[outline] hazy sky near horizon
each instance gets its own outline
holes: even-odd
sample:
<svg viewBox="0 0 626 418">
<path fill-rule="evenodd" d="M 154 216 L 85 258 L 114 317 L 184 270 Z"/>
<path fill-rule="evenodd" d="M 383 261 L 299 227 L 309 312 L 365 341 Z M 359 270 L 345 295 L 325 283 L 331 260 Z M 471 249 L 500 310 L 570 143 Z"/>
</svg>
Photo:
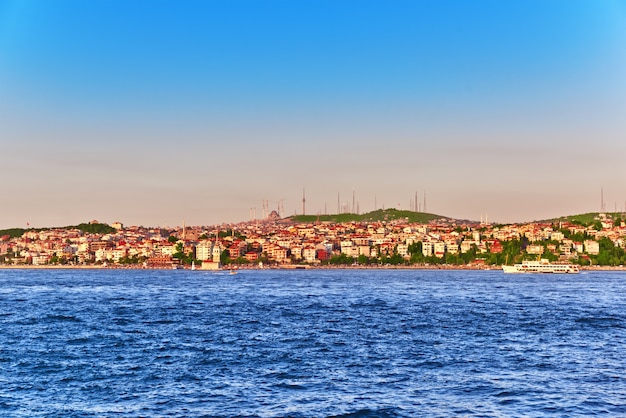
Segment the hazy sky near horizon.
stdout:
<svg viewBox="0 0 626 418">
<path fill-rule="evenodd" d="M 427 211 L 447 216 L 505 222 L 524 221 L 599 210 L 602 187 L 608 211 L 626 205 L 626 0 L 534 0 L 488 1 L 440 0 L 166 1 L 0 0 L 0 228 L 69 225 L 95 219 L 132 225 L 202 225 L 249 220 L 252 207 L 260 218 L 264 198 L 274 210 L 282 199 L 286 215 L 302 212 L 302 189 L 306 190 L 306 213 L 336 213 L 338 204 L 351 204 L 353 191 L 361 213 L 386 206 L 408 210 L 417 191 L 421 203 L 426 192 Z"/>
</svg>

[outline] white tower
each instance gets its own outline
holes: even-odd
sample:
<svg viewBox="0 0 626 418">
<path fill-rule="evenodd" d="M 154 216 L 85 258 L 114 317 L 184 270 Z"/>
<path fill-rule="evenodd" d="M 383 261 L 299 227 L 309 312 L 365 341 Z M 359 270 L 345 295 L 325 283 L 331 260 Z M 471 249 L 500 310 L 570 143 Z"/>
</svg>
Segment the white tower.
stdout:
<svg viewBox="0 0 626 418">
<path fill-rule="evenodd" d="M 221 259 L 221 255 L 222 251 L 219 243 L 216 237 L 216 240 L 212 249 L 212 261 L 215 263 L 220 263 Z"/>
</svg>

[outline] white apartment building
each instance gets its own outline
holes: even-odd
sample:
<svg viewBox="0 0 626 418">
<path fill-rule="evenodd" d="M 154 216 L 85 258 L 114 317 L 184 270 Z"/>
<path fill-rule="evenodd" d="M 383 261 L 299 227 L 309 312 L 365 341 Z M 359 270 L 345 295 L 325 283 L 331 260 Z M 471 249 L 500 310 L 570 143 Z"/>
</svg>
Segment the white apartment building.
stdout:
<svg viewBox="0 0 626 418">
<path fill-rule="evenodd" d="M 555 231 L 555 232 L 550 233 L 550 238 L 551 240 L 562 241 L 564 238 L 564 234 L 559 231 Z"/>
<path fill-rule="evenodd" d="M 203 261 L 211 260 L 213 246 L 213 242 L 209 241 L 210 240 L 206 240 L 198 243 L 196 247 L 196 259 Z"/>
<path fill-rule="evenodd" d="M 398 244 L 396 248 L 397 254 L 403 257 L 407 257 L 409 255 L 408 252 L 408 245 L 404 244 Z"/>
<path fill-rule="evenodd" d="M 123 258 L 127 255 L 127 252 L 125 248 L 116 248 L 118 249 L 110 250 L 110 259 L 116 262 L 120 262 L 118 261 Z"/>
<path fill-rule="evenodd" d="M 44 265 L 48 263 L 50 259 L 49 255 L 43 254 L 37 254 L 32 256 L 32 264 L 35 265 Z"/>
<path fill-rule="evenodd" d="M 290 248 L 291 256 L 296 260 L 301 260 L 303 257 L 303 246 L 298 244 L 299 245 L 293 245 L 293 244 L 288 248 Z"/>
<path fill-rule="evenodd" d="M 458 254 L 460 249 L 458 244 L 447 244 L 446 249 L 447 247 L 447 252 L 451 254 Z"/>
<path fill-rule="evenodd" d="M 595 255 L 599 254 L 599 244 L 597 241 L 589 240 L 585 240 L 584 243 L 585 252 L 586 252 L 591 255 Z"/>
<path fill-rule="evenodd" d="M 302 251 L 302 256 L 305 261 L 309 263 L 314 263 L 316 260 L 316 251 L 315 247 L 310 246 L 306 246 Z"/>
<path fill-rule="evenodd" d="M 543 254 L 544 250 L 544 249 L 543 245 L 531 244 L 533 245 L 528 245 L 526 248 L 526 252 L 529 254 L 535 255 L 539 255 Z"/>
<path fill-rule="evenodd" d="M 434 249 L 433 247 L 434 254 L 436 257 L 441 258 L 443 257 L 446 251 L 446 246 L 445 242 L 438 241 L 440 242 L 434 242 Z"/>
<path fill-rule="evenodd" d="M 424 257 L 429 257 L 433 255 L 433 247 L 432 243 L 428 242 L 423 242 L 422 245 L 422 253 Z"/>
<path fill-rule="evenodd" d="M 471 240 L 464 240 L 463 242 L 462 240 L 460 247 L 461 253 L 465 254 L 471 250 L 473 245 L 477 245 L 477 243 L 475 241 Z"/>
</svg>

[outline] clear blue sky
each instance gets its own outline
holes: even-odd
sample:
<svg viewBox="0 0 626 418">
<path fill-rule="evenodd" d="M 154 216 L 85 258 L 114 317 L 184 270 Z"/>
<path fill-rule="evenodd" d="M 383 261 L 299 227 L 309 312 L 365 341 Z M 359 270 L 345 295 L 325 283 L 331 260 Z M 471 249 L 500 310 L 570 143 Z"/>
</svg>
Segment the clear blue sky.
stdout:
<svg viewBox="0 0 626 418">
<path fill-rule="evenodd" d="M 382 206 L 409 209 L 414 193 L 427 194 L 427 211 L 454 217 L 512 222 L 599 210 L 601 187 L 609 210 L 626 205 L 626 0 L 448 1 L 444 0 L 380 1 L 235 1 L 0 0 L 0 227 L 59 226 L 95 219 L 137 225 L 210 224 L 248 220 L 253 206 L 260 217 L 264 198 L 274 210 L 282 199 L 287 216 L 301 211 L 302 189 L 306 189 L 307 213 L 336 213 L 338 194 L 342 205 L 352 202 L 353 190 L 361 213 Z"/>
</svg>

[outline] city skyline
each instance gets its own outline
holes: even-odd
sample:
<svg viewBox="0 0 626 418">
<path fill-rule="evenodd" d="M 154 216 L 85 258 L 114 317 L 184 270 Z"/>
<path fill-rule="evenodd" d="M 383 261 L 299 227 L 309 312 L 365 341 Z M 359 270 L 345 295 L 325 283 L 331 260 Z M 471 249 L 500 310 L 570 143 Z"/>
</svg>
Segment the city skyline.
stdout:
<svg viewBox="0 0 626 418">
<path fill-rule="evenodd" d="M 54 1 L 0 1 L 0 176 L 4 179 L 0 201 L 0 228 L 63 226 L 95 219 L 132 225 L 206 225 L 244 221 L 261 215 L 265 200 L 270 211 L 283 206 L 286 217 L 303 211 L 305 191 L 307 214 L 335 213 L 345 205 L 362 213 L 385 207 L 408 210 L 426 195 L 429 213 L 474 221 L 485 214 L 494 222 L 523 222 L 588 212 L 623 210 L 626 200 L 622 159 L 626 151 L 626 49 L 626 4 L 622 1 L 453 1 L 341 2 L 223 1 L 143 2 L 58 0 Z"/>
</svg>

